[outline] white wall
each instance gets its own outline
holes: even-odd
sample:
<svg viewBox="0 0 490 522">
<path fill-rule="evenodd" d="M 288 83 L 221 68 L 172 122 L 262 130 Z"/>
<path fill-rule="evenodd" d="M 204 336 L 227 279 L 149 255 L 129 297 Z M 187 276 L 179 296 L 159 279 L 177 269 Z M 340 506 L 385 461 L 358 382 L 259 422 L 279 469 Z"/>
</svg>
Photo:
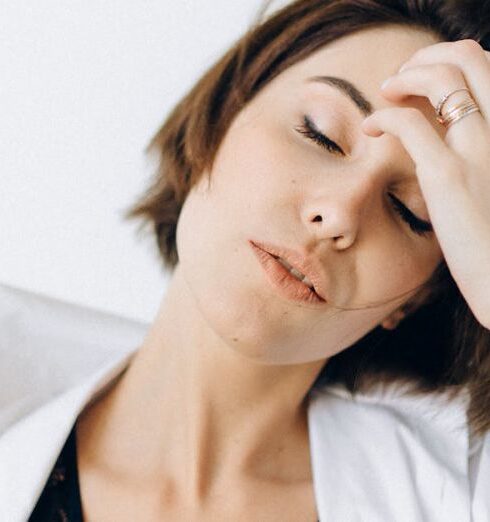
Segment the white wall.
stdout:
<svg viewBox="0 0 490 522">
<path fill-rule="evenodd" d="M 144 156 L 143 149 L 172 106 L 194 81 L 248 26 L 261 4 L 261 0 L 131 0 L 42 0 L 0 0 L 0 282 L 97 309 L 140 320 L 151 321 L 164 291 L 167 278 L 160 267 L 153 241 L 139 241 L 135 234 L 137 223 L 122 222 L 121 213 L 145 187 L 153 168 Z"/>
</svg>

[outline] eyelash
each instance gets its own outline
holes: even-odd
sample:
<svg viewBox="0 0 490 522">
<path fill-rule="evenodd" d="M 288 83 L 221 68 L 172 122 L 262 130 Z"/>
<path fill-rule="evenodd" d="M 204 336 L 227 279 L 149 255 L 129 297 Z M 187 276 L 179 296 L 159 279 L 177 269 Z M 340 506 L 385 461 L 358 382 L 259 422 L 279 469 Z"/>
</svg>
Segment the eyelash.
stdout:
<svg viewBox="0 0 490 522">
<path fill-rule="evenodd" d="M 395 211 L 410 228 L 415 234 L 422 236 L 426 236 L 433 231 L 433 227 L 429 222 L 422 220 L 416 216 L 397 198 L 392 194 L 388 194 L 390 198 L 393 202 L 392 206 Z M 318 130 L 313 122 L 305 114 L 302 124 L 295 128 L 301 134 L 329 152 L 339 154 L 345 156 L 345 154 L 339 146 Z"/>
<path fill-rule="evenodd" d="M 314 123 L 310 120 L 308 116 L 303 116 L 303 123 L 295 129 L 300 133 L 304 135 L 315 143 L 322 147 L 326 149 L 330 152 L 339 153 L 344 156 L 346 155 L 341 148 L 337 144 L 331 140 L 317 129 Z"/>
</svg>

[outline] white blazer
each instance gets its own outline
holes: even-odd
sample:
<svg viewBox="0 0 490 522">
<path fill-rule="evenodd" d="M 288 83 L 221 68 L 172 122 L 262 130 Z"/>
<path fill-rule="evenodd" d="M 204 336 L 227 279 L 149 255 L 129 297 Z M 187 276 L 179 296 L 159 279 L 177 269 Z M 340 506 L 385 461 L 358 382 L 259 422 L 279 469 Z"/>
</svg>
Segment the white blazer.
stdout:
<svg viewBox="0 0 490 522">
<path fill-rule="evenodd" d="M 490 435 L 478 441 L 469 432 L 466 421 L 467 396 L 463 394 L 451 404 L 446 404 L 444 397 L 429 395 L 419 398 L 404 396 L 402 386 L 380 388 L 352 399 L 343 387 L 335 385 L 314 393 L 309 405 L 308 418 L 314 488 L 318 511 L 321 522 L 490 522 Z M 27 522 L 77 416 L 88 403 L 106 390 L 130 362 L 145 331 L 144 325 L 40 297 L 0 285 L 0 522 Z M 107 339 L 112 339 L 115 348 L 107 346 Z"/>
</svg>

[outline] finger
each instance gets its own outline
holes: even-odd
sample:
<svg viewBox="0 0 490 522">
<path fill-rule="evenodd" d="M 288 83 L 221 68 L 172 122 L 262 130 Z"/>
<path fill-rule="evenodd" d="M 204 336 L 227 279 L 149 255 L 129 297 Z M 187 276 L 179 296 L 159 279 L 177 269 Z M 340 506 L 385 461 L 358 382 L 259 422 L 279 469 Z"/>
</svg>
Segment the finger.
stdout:
<svg viewBox="0 0 490 522">
<path fill-rule="evenodd" d="M 445 94 L 465 87 L 465 79 L 459 67 L 451 64 L 444 64 L 421 65 L 415 66 L 406 69 L 388 79 L 382 86 L 383 96 L 392 101 L 398 102 L 409 96 L 427 97 L 432 106 L 436 107 Z M 490 147 L 489 127 L 481 112 L 475 112 L 456 122 L 444 134 L 442 126 L 436 120 L 436 114 L 434 109 L 432 120 L 446 138 L 446 142 L 454 150 L 466 158 L 474 156 L 474 151 Z M 452 95 L 443 109 L 443 113 L 447 114 L 452 108 L 471 99 L 470 94 L 466 91 L 458 91 Z"/>
<path fill-rule="evenodd" d="M 490 90 L 488 87 L 490 84 L 490 53 L 484 50 L 480 44 L 474 40 L 469 39 L 465 39 L 454 42 L 440 42 L 420 49 L 400 68 L 400 72 L 417 65 L 428 65 L 438 63 L 452 64 L 460 68 L 465 78 L 467 84 L 485 119 L 490 122 Z"/>
<path fill-rule="evenodd" d="M 418 109 L 410 107 L 393 107 L 395 108 L 380 109 L 364 120 L 361 126 L 363 131 L 368 135 L 375 137 L 387 133 L 398 138 L 416 165 L 416 171 L 420 186 L 423 193 L 440 188 L 454 169 L 454 166 L 460 162 L 455 154 L 444 142 L 426 118 Z"/>
</svg>

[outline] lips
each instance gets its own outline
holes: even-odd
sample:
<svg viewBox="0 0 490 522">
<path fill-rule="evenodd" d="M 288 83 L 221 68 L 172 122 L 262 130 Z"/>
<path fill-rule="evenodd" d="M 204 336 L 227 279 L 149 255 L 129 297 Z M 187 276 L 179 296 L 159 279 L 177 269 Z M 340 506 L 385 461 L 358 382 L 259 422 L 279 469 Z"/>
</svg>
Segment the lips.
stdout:
<svg viewBox="0 0 490 522">
<path fill-rule="evenodd" d="M 303 283 L 314 290 L 312 282 L 310 281 L 306 275 L 301 273 L 297 269 L 290 265 L 287 261 L 280 257 L 275 255 L 271 254 L 279 262 L 294 276 L 301 282 Z"/>
<path fill-rule="evenodd" d="M 326 294 L 324 290 L 324 279 L 320 272 L 321 268 L 317 267 L 315 260 L 302 255 L 296 251 L 275 245 L 254 240 L 248 240 L 252 247 L 258 248 L 276 258 L 280 258 L 292 267 L 298 272 L 307 278 L 305 286 L 312 286 L 308 283 L 311 283 L 313 287 L 312 289 L 320 301 L 327 301 Z"/>
</svg>

